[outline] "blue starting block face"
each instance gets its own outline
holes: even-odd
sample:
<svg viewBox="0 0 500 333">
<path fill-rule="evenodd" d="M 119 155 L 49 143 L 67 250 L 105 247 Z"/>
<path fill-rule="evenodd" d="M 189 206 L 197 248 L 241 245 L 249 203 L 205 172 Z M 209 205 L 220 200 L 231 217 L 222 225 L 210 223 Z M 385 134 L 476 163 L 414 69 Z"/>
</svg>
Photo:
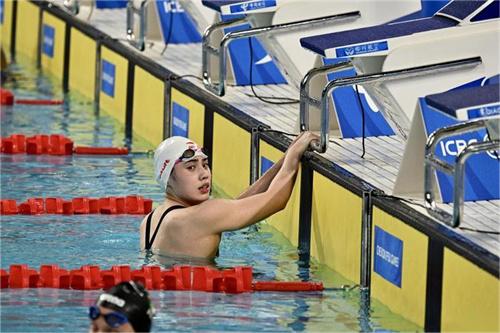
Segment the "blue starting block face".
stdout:
<svg viewBox="0 0 500 333">
<path fill-rule="evenodd" d="M 164 42 L 169 44 L 196 43 L 201 42 L 202 38 L 193 21 L 189 15 L 182 7 L 177 0 L 157 0 L 156 3 L 158 13 Z"/>
<path fill-rule="evenodd" d="M 360 99 L 365 113 L 365 137 L 387 135 L 394 135 L 394 132 L 385 119 L 382 113 L 376 107 L 373 102 L 369 102 L 369 98 L 362 89 L 358 86 L 359 96 L 359 100 L 354 87 L 342 87 L 334 90 L 332 94 L 333 101 L 335 105 L 339 127 L 343 138 L 354 138 L 362 136 L 362 109 L 359 101 Z M 332 80 L 344 77 L 357 75 L 354 69 L 350 69 L 328 75 L 328 80 Z M 345 60 L 343 59 L 325 59 L 324 64 L 333 64 Z"/>
<path fill-rule="evenodd" d="M 264 48 L 257 38 L 251 37 L 252 51 L 252 85 L 271 84 L 287 84 L 286 80 L 271 57 Z M 228 47 L 232 65 L 234 77 L 237 85 L 250 85 L 250 46 L 247 38 L 233 40 Z M 250 28 L 249 24 L 244 24 L 239 26 L 228 28 L 223 31 L 226 33 Z M 227 16 L 223 16 L 223 20 L 228 19 L 233 19 L 239 16 L 235 15 Z"/>
<path fill-rule="evenodd" d="M 487 152 L 471 156 L 466 162 L 464 185 L 465 189 L 464 201 L 490 200 L 499 199 L 499 182 L 500 162 L 495 152 Z M 442 140 L 438 143 L 435 156 L 453 165 L 455 161 L 457 154 L 469 144 L 475 142 L 488 141 L 489 139 L 486 130 L 481 130 L 450 137 Z M 427 104 L 424 98 L 420 98 L 419 103 L 422 114 L 423 121 L 427 137 L 433 132 L 442 127 L 459 123 L 457 120 L 434 109 Z M 443 202 L 453 202 L 453 178 L 449 175 L 438 171 L 437 176 L 438 184 Z"/>
</svg>

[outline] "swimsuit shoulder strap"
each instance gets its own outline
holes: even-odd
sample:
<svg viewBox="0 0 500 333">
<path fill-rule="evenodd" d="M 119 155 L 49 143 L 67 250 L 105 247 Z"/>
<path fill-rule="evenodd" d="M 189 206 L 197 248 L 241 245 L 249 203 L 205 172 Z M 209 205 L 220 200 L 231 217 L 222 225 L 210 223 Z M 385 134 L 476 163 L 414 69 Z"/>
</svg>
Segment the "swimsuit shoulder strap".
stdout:
<svg viewBox="0 0 500 333">
<path fill-rule="evenodd" d="M 154 211 L 150 213 L 147 220 L 146 229 L 145 249 L 147 250 L 151 249 L 151 248 L 156 237 L 160 227 L 164 219 L 168 213 L 176 209 L 184 208 L 183 206 L 177 205 L 176 206 L 172 206 L 167 209 L 162 215 L 150 240 L 150 232 L 152 217 Z"/>
</svg>

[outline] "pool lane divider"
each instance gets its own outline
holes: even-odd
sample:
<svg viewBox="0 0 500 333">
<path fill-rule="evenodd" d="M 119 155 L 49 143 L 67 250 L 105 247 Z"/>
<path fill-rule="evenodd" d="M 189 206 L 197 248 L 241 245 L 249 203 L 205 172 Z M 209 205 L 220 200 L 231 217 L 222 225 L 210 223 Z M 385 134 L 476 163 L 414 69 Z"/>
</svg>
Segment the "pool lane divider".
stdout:
<svg viewBox="0 0 500 333">
<path fill-rule="evenodd" d="M 11 105 L 15 104 L 34 105 L 60 105 L 64 103 L 64 100 L 38 99 L 17 99 L 11 91 L 4 89 L 0 88 L 0 105 Z"/>
<path fill-rule="evenodd" d="M 13 134 L 8 137 L 4 137 L 0 138 L 0 152 L 6 154 L 24 154 L 41 155 L 71 155 L 75 154 L 82 155 L 127 155 L 129 152 L 128 148 L 124 147 L 94 147 L 80 146 L 74 147 L 74 142 L 70 139 L 62 135 L 56 134 L 49 135 L 41 134 L 27 137 L 25 134 Z"/>
<path fill-rule="evenodd" d="M 238 293 L 257 291 L 278 291 L 287 292 L 310 291 L 320 291 L 324 290 L 322 282 L 309 282 L 253 281 L 253 272 L 251 266 L 238 266 L 233 268 L 221 270 L 206 266 L 174 266 L 170 269 L 166 270 L 158 266 L 144 266 L 139 269 L 133 270 L 127 265 L 112 266 L 109 270 L 103 270 L 97 265 L 83 265 L 79 269 L 69 270 L 63 269 L 56 265 L 41 265 L 39 272 L 25 264 L 15 264 L 10 266 L 9 271 L 0 269 L 1 289 L 34 288 L 53 288 L 83 290 L 93 290 L 108 289 L 121 282 L 133 280 L 142 284 L 149 290 L 172 290 Z"/>
<path fill-rule="evenodd" d="M 59 214 L 69 215 L 78 214 L 109 214 L 113 215 L 122 214 L 126 214 L 143 215 L 151 212 L 153 200 L 135 195 L 123 197 L 108 197 L 98 198 L 80 197 L 67 200 L 55 197 L 41 198 L 30 198 L 18 205 L 15 199 L 0 199 L 0 215 L 12 215 L 21 214 L 26 215 Z"/>
</svg>

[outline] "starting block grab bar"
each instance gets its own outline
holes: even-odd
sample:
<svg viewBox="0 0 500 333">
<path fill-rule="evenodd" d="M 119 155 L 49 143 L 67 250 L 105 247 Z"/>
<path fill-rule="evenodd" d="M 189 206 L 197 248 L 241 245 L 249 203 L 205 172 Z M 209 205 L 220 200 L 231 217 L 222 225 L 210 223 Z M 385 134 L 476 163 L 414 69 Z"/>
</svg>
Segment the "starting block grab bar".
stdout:
<svg viewBox="0 0 500 333">
<path fill-rule="evenodd" d="M 465 163 L 469 157 L 475 154 L 488 151 L 500 149 L 500 140 L 490 137 L 490 140 L 485 142 L 476 142 L 468 144 L 463 150 L 458 153 L 455 162 L 454 166 L 436 157 L 435 152 L 438 143 L 443 139 L 448 137 L 494 126 L 498 127 L 500 120 L 500 116 L 493 117 L 473 120 L 458 124 L 441 128 L 432 133 L 427 140 L 425 151 L 424 194 L 424 201 L 427 212 L 432 216 L 454 228 L 459 226 L 463 218 L 464 194 L 464 181 Z M 453 213 L 451 214 L 438 207 L 436 203 L 434 190 L 436 187 L 434 173 L 438 170 L 454 176 L 453 205 Z"/>
<path fill-rule="evenodd" d="M 127 4 L 127 15 L 126 19 L 127 25 L 126 29 L 127 39 L 130 44 L 137 49 L 142 52 L 145 48 L 145 39 L 147 26 L 147 22 L 146 7 L 150 0 L 142 0 L 139 7 L 137 8 L 134 3 L 134 0 L 129 0 Z M 139 24 L 137 36 L 135 33 L 135 15 L 138 15 L 139 19 Z"/>
<path fill-rule="evenodd" d="M 321 107 L 320 128 L 320 140 L 319 144 L 313 147 L 315 151 L 322 153 L 326 152 L 329 139 L 329 127 L 330 119 L 328 98 L 333 90 L 341 87 L 367 83 L 380 83 L 386 81 L 404 78 L 415 77 L 428 74 L 432 74 L 477 66 L 482 63 L 480 56 L 464 59 L 415 67 L 406 68 L 398 70 L 348 77 L 336 79 L 328 82 L 322 91 L 320 100 L 317 100 L 310 96 L 309 91 L 309 82 L 314 76 L 328 72 L 337 72 L 352 67 L 349 62 L 345 62 L 313 69 L 306 75 L 301 83 L 300 104 L 300 127 L 303 132 L 309 128 L 309 105 L 316 105 Z"/>
<path fill-rule="evenodd" d="M 230 42 L 236 39 L 251 37 L 271 33 L 290 31 L 307 27 L 308 28 L 332 22 L 339 22 L 347 20 L 352 20 L 360 17 L 360 11 L 354 11 L 346 13 L 286 23 L 248 29 L 230 32 L 224 35 L 217 48 L 211 45 L 211 36 L 216 31 L 247 22 L 246 18 L 235 19 L 229 21 L 216 23 L 208 27 L 203 34 L 202 45 L 202 59 L 203 81 L 207 90 L 219 96 L 224 96 L 225 92 L 226 67 L 227 61 L 227 48 Z M 218 57 L 218 72 L 219 74 L 218 83 L 213 79 L 209 61 L 209 56 L 214 56 Z"/>
</svg>

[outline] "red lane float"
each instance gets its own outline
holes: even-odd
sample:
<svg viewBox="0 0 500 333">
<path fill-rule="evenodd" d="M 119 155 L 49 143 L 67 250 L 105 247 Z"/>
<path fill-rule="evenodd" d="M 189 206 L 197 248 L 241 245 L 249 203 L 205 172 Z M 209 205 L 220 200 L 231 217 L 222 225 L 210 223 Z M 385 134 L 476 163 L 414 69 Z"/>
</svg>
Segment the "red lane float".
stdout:
<svg viewBox="0 0 500 333">
<path fill-rule="evenodd" d="M 3 105 L 13 105 L 14 103 L 14 95 L 8 90 L 0 88 L 0 104 Z"/>
<path fill-rule="evenodd" d="M 59 100 L 37 99 L 15 99 L 15 98 L 12 92 L 8 90 L 0 88 L 0 104 L 3 105 L 13 105 L 14 103 L 18 104 L 33 105 L 58 105 L 63 104 L 64 100 Z"/>
<path fill-rule="evenodd" d="M 80 197 L 67 200 L 60 198 L 51 197 L 47 198 L 29 198 L 24 202 L 17 205 L 16 201 L 11 199 L 0 199 L 0 215 L 13 215 L 18 214 L 29 215 L 52 214 L 64 214 L 68 215 L 77 214 L 128 214 L 143 215 L 151 212 L 153 200 L 134 195 L 124 197 L 112 197 L 96 198 Z"/>
<path fill-rule="evenodd" d="M 56 100 L 36 99 L 15 99 L 15 103 L 17 104 L 32 105 L 60 105 L 64 103 L 64 101 L 62 100 Z"/>
<path fill-rule="evenodd" d="M 144 266 L 136 270 L 132 270 L 129 265 L 113 266 L 108 270 L 102 270 L 98 265 L 85 265 L 73 270 L 65 270 L 56 265 L 41 265 L 39 273 L 25 264 L 11 265 L 9 271 L 0 270 L 1 288 L 54 288 L 84 290 L 90 290 L 107 289 L 123 281 L 133 280 L 142 283 L 149 290 L 190 290 L 210 292 L 240 293 L 255 291 L 274 291 L 287 292 L 310 291 L 320 291 L 324 290 L 322 282 L 302 282 L 252 281 L 252 267 L 240 266 L 228 269 L 220 270 L 205 266 L 175 266 L 167 270 L 162 269 L 158 266 Z"/>
<path fill-rule="evenodd" d="M 28 137 L 22 134 L 13 134 L 8 137 L 4 137 L 0 139 L 0 152 L 7 154 L 19 154 L 23 153 L 37 155 L 47 154 L 50 155 L 70 155 L 74 154 L 101 155 L 127 155 L 129 151 L 127 147 L 74 147 L 74 142 L 70 139 L 62 135 L 52 134 L 54 135 L 36 135 Z"/>
</svg>

